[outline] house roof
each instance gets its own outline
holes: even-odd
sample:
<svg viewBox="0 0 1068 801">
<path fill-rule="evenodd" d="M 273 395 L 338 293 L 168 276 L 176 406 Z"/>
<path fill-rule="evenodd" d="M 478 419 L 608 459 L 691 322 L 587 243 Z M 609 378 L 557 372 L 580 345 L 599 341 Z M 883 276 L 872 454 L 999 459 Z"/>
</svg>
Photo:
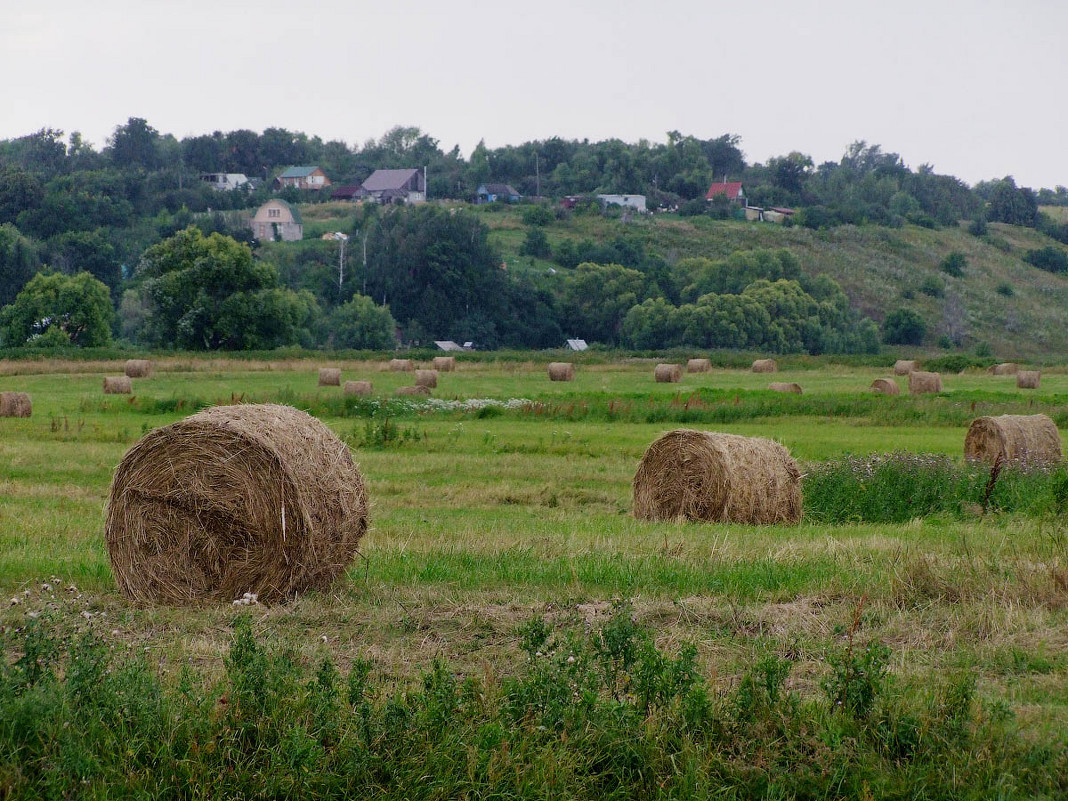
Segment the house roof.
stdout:
<svg viewBox="0 0 1068 801">
<path fill-rule="evenodd" d="M 519 196 L 519 192 L 509 185 L 504 183 L 485 183 L 480 188 L 486 195 L 496 195 Z"/>
<path fill-rule="evenodd" d="M 370 192 L 388 190 L 399 190 L 414 176 L 419 174 L 419 169 L 377 169 L 363 182 L 363 189 Z"/>
<path fill-rule="evenodd" d="M 358 184 L 354 185 L 347 185 L 337 186 L 331 194 L 331 199 L 351 199 L 359 196 L 362 192 L 362 186 Z"/>
<path fill-rule="evenodd" d="M 706 199 L 710 199 L 718 195 L 724 195 L 731 200 L 736 199 L 741 196 L 742 186 L 742 182 L 723 182 L 712 184 L 706 195 Z"/>
<path fill-rule="evenodd" d="M 313 165 L 311 166 L 295 166 L 287 168 L 284 172 L 280 174 L 279 178 L 299 178 L 308 177 L 316 171 L 320 169 L 317 165 Z"/>
<path fill-rule="evenodd" d="M 286 201 L 280 198 L 274 198 L 263 205 L 266 206 L 273 204 L 279 204 L 289 211 L 292 216 L 294 222 L 298 224 L 302 224 L 302 219 L 301 214 L 298 208 L 290 204 Z"/>
</svg>

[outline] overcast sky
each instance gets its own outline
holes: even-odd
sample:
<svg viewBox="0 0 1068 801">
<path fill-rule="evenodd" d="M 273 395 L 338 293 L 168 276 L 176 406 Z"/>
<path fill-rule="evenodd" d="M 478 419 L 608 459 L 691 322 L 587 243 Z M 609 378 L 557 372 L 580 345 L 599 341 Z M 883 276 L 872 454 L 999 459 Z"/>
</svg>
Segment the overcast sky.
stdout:
<svg viewBox="0 0 1068 801">
<path fill-rule="evenodd" d="M 6 1 L 0 28 L 0 74 L 5 75 L 0 139 L 25 135 L 44 127 L 77 130 L 100 148 L 116 126 L 135 116 L 174 136 L 277 126 L 358 145 L 398 124 L 418 126 L 448 149 L 457 143 L 466 157 L 481 138 L 491 147 L 550 137 L 665 141 L 669 129 L 704 138 L 736 133 L 750 163 L 799 149 L 818 162 L 838 160 L 850 142 L 862 139 L 899 154 L 912 169 L 924 163 L 970 182 L 1009 175 L 1031 187 L 1068 185 L 1068 3 L 1063 0 L 827 0 L 691 0 L 672 2 L 613 0 L 534 0 L 522 3 L 463 0 L 259 0 L 111 0 Z"/>
</svg>

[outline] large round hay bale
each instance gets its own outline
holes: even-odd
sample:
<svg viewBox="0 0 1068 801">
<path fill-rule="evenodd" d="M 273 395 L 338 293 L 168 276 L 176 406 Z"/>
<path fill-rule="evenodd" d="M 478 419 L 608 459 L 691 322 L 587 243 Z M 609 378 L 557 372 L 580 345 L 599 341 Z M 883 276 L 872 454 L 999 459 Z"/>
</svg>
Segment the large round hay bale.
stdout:
<svg viewBox="0 0 1068 801">
<path fill-rule="evenodd" d="M 430 395 L 430 388 L 423 385 L 414 385 L 412 386 L 401 386 L 395 390 L 395 395 L 400 396 Z"/>
<path fill-rule="evenodd" d="M 432 365 L 434 369 L 443 372 L 448 372 L 455 371 L 457 365 L 456 358 L 451 356 L 438 356 L 433 358 Z"/>
<path fill-rule="evenodd" d="M 650 445 L 643 456 L 633 481 L 634 514 L 640 521 L 684 520 L 756 524 L 797 523 L 802 513 L 800 473 L 795 462 L 785 447 L 768 439 L 684 429 L 678 429 L 665 434 Z"/>
<path fill-rule="evenodd" d="M 908 374 L 908 386 L 910 394 L 939 393 L 943 391 L 942 383 L 940 374 L 935 372 L 915 371 Z"/>
<path fill-rule="evenodd" d="M 349 565 L 368 526 L 364 483 L 347 447 L 320 421 L 287 405 L 246 405 L 212 407 L 171 425 L 153 430 L 127 452 L 114 474 L 107 507 L 105 535 L 111 563 L 120 591 L 134 600 L 178 604 L 199 600 L 232 601 L 250 592 L 266 603 L 283 600 L 303 591 L 328 587 Z"/>
<path fill-rule="evenodd" d="M 874 379 L 871 385 L 871 389 L 876 393 L 890 395 L 900 395 L 900 388 L 894 379 L 884 378 Z"/>
<path fill-rule="evenodd" d="M 391 359 L 389 363 L 389 369 L 392 371 L 411 371 L 415 368 L 411 359 Z"/>
<path fill-rule="evenodd" d="M 428 370 L 415 370 L 415 385 L 420 386 L 424 386 L 430 388 L 436 388 L 438 381 L 438 371 L 432 369 Z"/>
<path fill-rule="evenodd" d="M 548 375 L 551 381 L 573 381 L 575 376 L 575 371 L 573 363 L 556 362 L 548 363 Z"/>
<path fill-rule="evenodd" d="M 773 359 L 759 359 L 752 362 L 751 371 L 755 373 L 770 373 L 777 372 L 777 362 Z"/>
<path fill-rule="evenodd" d="M 1061 440 L 1055 423 L 1045 414 L 1031 415 L 1003 415 L 976 418 L 971 424 L 965 438 L 964 453 L 966 459 L 994 464 L 999 455 L 1003 460 L 1025 462 L 1031 464 L 1049 464 L 1059 462 L 1062 457 Z"/>
<path fill-rule="evenodd" d="M 997 376 L 1008 375 L 1016 375 L 1020 369 L 1017 363 L 1002 363 L 991 366 L 988 371 L 993 375 Z"/>
<path fill-rule="evenodd" d="M 125 376 L 108 376 L 103 379 L 103 390 L 104 394 L 132 394 L 132 382 L 130 378 Z"/>
<path fill-rule="evenodd" d="M 898 376 L 904 376 L 910 373 L 918 370 L 918 361 L 914 360 L 897 360 L 894 365 L 894 374 Z"/>
<path fill-rule="evenodd" d="M 687 361 L 686 369 L 687 373 L 698 373 L 709 372 L 711 368 L 711 361 L 706 358 L 694 358 Z"/>
<path fill-rule="evenodd" d="M 1038 389 L 1040 384 L 1041 375 L 1041 371 L 1029 371 L 1021 370 L 1017 372 L 1017 388 Z"/>
<path fill-rule="evenodd" d="M 654 377 L 656 382 L 661 383 L 673 383 L 681 381 L 683 375 L 681 366 L 676 364 L 665 364 L 657 364 L 654 369 Z"/>
<path fill-rule="evenodd" d="M 318 374 L 318 386 L 341 386 L 341 369 L 333 367 L 324 367 L 319 369 Z"/>
<path fill-rule="evenodd" d="M 0 417 L 30 417 L 32 414 L 32 404 L 30 395 L 26 393 L 9 391 L 0 393 Z"/>
<path fill-rule="evenodd" d="M 775 392 L 798 394 L 798 395 L 802 394 L 802 389 L 800 385 L 796 383 L 780 382 L 773 382 L 769 384 L 768 389 Z"/>
<path fill-rule="evenodd" d="M 370 396 L 373 392 L 373 383 L 365 380 L 357 381 L 346 381 L 343 387 L 343 395 Z"/>
<path fill-rule="evenodd" d="M 147 378 L 152 376 L 152 365 L 151 361 L 143 359 L 131 359 L 126 361 L 124 369 L 125 375 L 131 378 Z"/>
</svg>

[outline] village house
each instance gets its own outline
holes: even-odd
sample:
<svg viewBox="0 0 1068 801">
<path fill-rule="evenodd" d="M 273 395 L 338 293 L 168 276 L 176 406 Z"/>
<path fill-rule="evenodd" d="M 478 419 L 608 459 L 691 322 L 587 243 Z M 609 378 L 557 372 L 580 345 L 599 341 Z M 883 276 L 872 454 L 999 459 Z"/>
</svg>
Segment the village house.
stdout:
<svg viewBox="0 0 1068 801">
<path fill-rule="evenodd" d="M 646 196 L 642 195 L 606 194 L 598 194 L 597 197 L 601 202 L 603 206 L 615 205 L 636 210 L 643 213 L 647 211 L 646 204 Z"/>
<path fill-rule="evenodd" d="M 208 184 L 213 190 L 220 191 L 231 191 L 240 188 L 252 189 L 249 180 L 245 174 L 229 173 L 200 173 L 200 180 Z"/>
<path fill-rule="evenodd" d="M 418 169 L 380 169 L 374 171 L 363 183 L 362 188 L 365 196 L 379 203 L 389 204 L 393 203 L 408 204 L 423 203 L 426 199 L 425 173 Z"/>
<path fill-rule="evenodd" d="M 486 183 L 481 185 L 477 188 L 476 195 L 476 202 L 479 204 L 490 203 L 498 201 L 512 203 L 520 202 L 521 197 L 520 193 L 511 186 L 503 183 Z"/>
<path fill-rule="evenodd" d="M 718 183 L 713 183 L 706 195 L 706 200 L 710 201 L 719 196 L 724 196 L 729 202 L 738 203 L 744 206 L 747 205 L 746 197 L 741 182 L 724 182 Z"/>
<path fill-rule="evenodd" d="M 303 237 L 303 228 L 300 211 L 282 199 L 276 198 L 268 201 L 259 208 L 250 223 L 254 235 L 257 239 L 269 241 L 300 241 Z"/>
<path fill-rule="evenodd" d="M 291 187 L 303 190 L 319 190 L 328 186 L 332 183 L 319 166 L 296 166 L 288 168 L 275 179 L 273 186 L 275 190 Z"/>
<path fill-rule="evenodd" d="M 359 184 L 353 185 L 340 185 L 336 187 L 331 194 L 331 200 L 349 201 L 356 202 L 364 197 L 363 187 Z"/>
</svg>

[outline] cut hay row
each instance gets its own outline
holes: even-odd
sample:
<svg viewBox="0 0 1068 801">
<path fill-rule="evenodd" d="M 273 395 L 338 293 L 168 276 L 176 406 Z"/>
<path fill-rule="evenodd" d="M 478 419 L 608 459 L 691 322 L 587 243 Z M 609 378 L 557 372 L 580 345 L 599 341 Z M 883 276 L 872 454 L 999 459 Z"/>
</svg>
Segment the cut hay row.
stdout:
<svg viewBox="0 0 1068 801">
<path fill-rule="evenodd" d="M 778 371 L 777 364 L 774 359 L 759 359 L 752 362 L 751 371 L 755 373 L 772 373 Z"/>
<path fill-rule="evenodd" d="M 573 381 L 575 376 L 575 371 L 573 363 L 552 362 L 548 364 L 548 375 L 551 381 L 562 381 L 564 382 Z"/>
<path fill-rule="evenodd" d="M 134 378 L 147 378 L 152 376 L 152 365 L 151 361 L 143 359 L 130 359 L 125 362 L 124 372 L 127 377 Z"/>
<path fill-rule="evenodd" d="M 414 366 L 412 360 L 408 359 L 391 359 L 388 366 L 390 371 L 410 371 L 414 370 Z"/>
<path fill-rule="evenodd" d="M 125 376 L 108 376 L 103 379 L 103 390 L 104 394 L 132 394 L 132 382 L 130 378 Z"/>
<path fill-rule="evenodd" d="M 436 388 L 438 383 L 438 370 L 415 370 L 415 385 L 430 388 Z"/>
<path fill-rule="evenodd" d="M 231 601 L 253 592 L 261 602 L 281 601 L 306 590 L 327 588 L 349 565 L 367 528 L 367 508 L 363 480 L 346 446 L 320 421 L 290 406 L 248 404 L 210 408 L 171 425 L 153 430 L 127 452 L 115 472 L 107 505 L 105 536 L 113 571 L 122 594 L 137 601 L 181 604 L 201 600 Z"/>
<path fill-rule="evenodd" d="M 345 381 L 343 388 L 343 394 L 347 395 L 364 396 L 370 396 L 373 392 L 373 383 L 369 381 L 361 380 L 357 381 Z"/>
<path fill-rule="evenodd" d="M 800 385 L 796 383 L 780 382 L 771 382 L 768 387 L 769 390 L 782 393 L 802 394 L 802 389 Z"/>
<path fill-rule="evenodd" d="M 1016 375 L 1019 370 L 1019 366 L 1015 363 L 1002 363 L 991 366 L 988 371 L 995 376 L 1010 375 Z"/>
<path fill-rule="evenodd" d="M 654 378 L 657 383 L 675 383 L 681 381 L 683 374 L 681 366 L 676 364 L 671 364 L 663 363 L 655 366 L 654 371 Z"/>
<path fill-rule="evenodd" d="M 684 429 L 678 429 L 665 434 L 650 445 L 643 456 L 633 481 L 634 515 L 639 520 L 728 522 L 752 524 L 796 523 L 801 519 L 802 507 L 799 469 L 784 446 L 767 439 Z"/>
<path fill-rule="evenodd" d="M 10 417 L 27 418 L 32 416 L 32 403 L 30 395 L 26 393 L 20 392 L 6 391 L 8 392 L 0 392 L 0 417 Z"/>
<path fill-rule="evenodd" d="M 711 369 L 711 361 L 706 358 L 695 358 L 687 360 L 686 371 L 688 373 L 698 373 L 709 372 Z"/>
<path fill-rule="evenodd" d="M 1054 422 L 1045 414 L 1032 415 L 1007 415 L 980 417 L 972 422 L 965 439 L 964 454 L 966 459 L 993 464 L 1000 456 L 1003 460 L 1024 462 L 1030 464 L 1051 464 L 1061 461 L 1062 455 L 1060 435 Z"/>
<path fill-rule="evenodd" d="M 1041 371 L 1026 371 L 1022 370 L 1017 372 L 1017 388 L 1038 389 L 1040 384 L 1041 375 Z"/>
<path fill-rule="evenodd" d="M 871 388 L 876 394 L 895 395 L 900 395 L 900 389 L 897 383 L 893 379 L 885 378 L 874 379 Z"/>
<path fill-rule="evenodd" d="M 430 395 L 430 388 L 423 385 L 414 385 L 412 386 L 401 386 L 395 390 L 395 395 L 400 396 Z"/>
<path fill-rule="evenodd" d="M 918 362 L 915 360 L 897 360 L 894 365 L 894 374 L 897 376 L 904 376 L 909 374 L 918 370 Z"/>
<path fill-rule="evenodd" d="M 319 368 L 318 375 L 318 386 L 341 386 L 341 369 L 330 367 Z"/>
<path fill-rule="evenodd" d="M 432 364 L 433 369 L 443 372 L 451 372 L 456 370 L 457 366 L 456 358 L 451 356 L 438 356 L 433 358 Z"/>
<path fill-rule="evenodd" d="M 913 371 L 908 374 L 908 388 L 910 394 L 942 393 L 943 387 L 940 374 L 935 372 Z"/>
</svg>

